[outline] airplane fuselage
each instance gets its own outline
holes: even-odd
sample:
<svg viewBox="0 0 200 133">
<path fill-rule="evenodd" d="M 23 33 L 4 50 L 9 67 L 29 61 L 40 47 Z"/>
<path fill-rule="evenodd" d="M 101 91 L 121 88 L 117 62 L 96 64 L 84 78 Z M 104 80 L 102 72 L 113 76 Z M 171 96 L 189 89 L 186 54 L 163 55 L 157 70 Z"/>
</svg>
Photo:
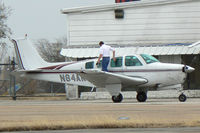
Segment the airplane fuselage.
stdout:
<svg viewBox="0 0 200 133">
<path fill-rule="evenodd" d="M 141 55 L 138 55 L 134 54 L 136 55 L 117 57 L 118 62 L 117 63 L 119 64 L 111 64 L 114 62 L 111 60 L 108 67 L 109 72 L 119 74 L 125 75 L 131 77 L 137 77 L 142 78 L 147 80 L 148 81 L 144 84 L 136 86 L 131 86 L 124 84 L 122 84 L 122 88 L 141 88 L 145 87 L 152 88 L 157 88 L 161 87 L 174 85 L 178 84 L 182 84 L 185 80 L 186 76 L 186 74 L 183 70 L 184 65 L 180 64 L 178 64 L 162 63 L 156 60 L 153 61 L 148 63 Z M 89 82 L 78 74 L 77 71 L 83 71 L 90 70 L 94 69 L 101 70 L 101 67 L 96 65 L 97 59 L 92 59 L 90 60 L 86 60 L 77 62 L 62 64 L 62 67 L 60 64 L 61 67 L 54 68 L 52 69 L 56 71 L 47 71 L 50 69 L 46 69 L 45 68 L 46 72 L 42 71 L 42 76 L 40 72 L 36 73 L 29 73 L 29 76 L 34 77 L 32 78 L 44 80 L 46 78 L 47 81 L 50 81 L 63 83 L 74 84 L 82 86 L 94 86 L 93 84 Z M 60 72 L 55 72 L 58 70 Z M 131 57 L 131 59 L 129 58 L 127 57 Z"/>
</svg>

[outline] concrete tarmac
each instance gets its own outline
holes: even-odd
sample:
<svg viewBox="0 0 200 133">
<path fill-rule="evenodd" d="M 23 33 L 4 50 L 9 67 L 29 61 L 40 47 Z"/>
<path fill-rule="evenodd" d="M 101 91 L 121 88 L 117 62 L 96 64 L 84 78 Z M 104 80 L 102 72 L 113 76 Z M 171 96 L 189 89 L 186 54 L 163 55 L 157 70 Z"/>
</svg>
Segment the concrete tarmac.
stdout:
<svg viewBox="0 0 200 133">
<path fill-rule="evenodd" d="M 179 99 L 149 99 L 144 103 L 139 103 L 134 99 L 126 99 L 121 103 L 114 103 L 110 100 L 87 100 L 83 101 L 79 100 L 60 101 L 28 100 L 19 100 L 15 101 L 9 100 L 0 100 L 0 131 L 6 131 L 10 130 L 15 131 L 15 129 L 20 130 L 45 130 L 50 129 L 58 130 L 62 129 L 60 132 L 64 129 L 72 129 L 81 128 L 113 128 L 117 127 L 117 129 L 98 129 L 94 131 L 98 133 L 103 131 L 108 132 L 114 132 L 118 131 L 125 132 L 132 132 L 134 131 L 140 133 L 140 131 L 144 131 L 144 133 L 151 133 L 151 130 L 155 133 L 154 129 L 144 129 L 150 127 L 200 127 L 200 99 L 197 98 L 193 99 L 188 98 L 186 102 L 182 103 L 177 100 Z M 162 130 L 166 131 L 170 129 L 173 133 L 179 133 L 179 128 L 177 130 L 174 128 L 165 128 L 157 130 Z M 197 129 L 200 132 L 199 128 L 184 128 L 180 128 L 180 131 L 187 130 L 187 131 L 191 129 L 195 133 Z M 76 132 L 87 132 L 87 130 L 71 130 Z M 143 129 L 140 130 L 141 127 L 146 127 Z M 89 130 L 93 133 L 93 129 Z M 68 130 L 66 132 L 71 131 Z"/>
</svg>

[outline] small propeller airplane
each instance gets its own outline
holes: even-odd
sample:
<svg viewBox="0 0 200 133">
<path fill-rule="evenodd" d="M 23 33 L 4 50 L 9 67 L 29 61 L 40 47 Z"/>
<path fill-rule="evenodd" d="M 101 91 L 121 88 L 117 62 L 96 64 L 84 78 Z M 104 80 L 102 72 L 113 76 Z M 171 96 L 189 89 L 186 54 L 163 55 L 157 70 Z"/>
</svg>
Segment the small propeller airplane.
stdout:
<svg viewBox="0 0 200 133">
<path fill-rule="evenodd" d="M 127 55 L 116 57 L 116 61 L 111 60 L 108 68 L 108 72 L 101 71 L 101 65 L 95 65 L 98 59 L 92 59 L 80 61 L 68 62 L 50 63 L 43 60 L 29 39 L 27 38 L 21 39 L 12 40 L 14 45 L 19 67 L 18 69 L 14 71 L 15 75 L 28 78 L 53 82 L 64 83 L 71 85 L 75 85 L 84 86 L 105 88 L 109 92 L 112 97 L 113 102 L 117 103 L 122 101 L 123 97 L 121 93 L 121 89 L 126 90 L 136 91 L 137 95 L 136 97 L 139 102 L 145 102 L 147 98 L 147 92 L 150 90 L 157 90 L 172 89 L 183 88 L 182 85 L 186 79 L 187 74 L 192 72 L 195 69 L 187 65 L 179 64 L 162 63 L 152 56 L 146 54 L 142 54 L 138 55 L 133 53 L 132 55 Z M 187 97 L 181 92 L 179 99 L 182 103 L 185 101 Z"/>
</svg>

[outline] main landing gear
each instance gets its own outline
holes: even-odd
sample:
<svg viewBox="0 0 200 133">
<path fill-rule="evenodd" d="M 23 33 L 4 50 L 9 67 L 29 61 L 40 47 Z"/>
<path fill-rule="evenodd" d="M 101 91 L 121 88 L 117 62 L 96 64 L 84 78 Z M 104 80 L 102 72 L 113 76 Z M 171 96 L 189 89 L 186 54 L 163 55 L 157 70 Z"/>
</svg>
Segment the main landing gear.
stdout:
<svg viewBox="0 0 200 133">
<path fill-rule="evenodd" d="M 143 92 L 138 92 L 136 97 L 139 103 L 140 102 L 145 102 L 147 98 L 147 94 L 146 93 L 142 91 Z"/>
<path fill-rule="evenodd" d="M 121 93 L 120 92 L 118 96 L 112 96 L 112 99 L 114 103 L 120 103 L 123 99 L 123 97 Z"/>
<path fill-rule="evenodd" d="M 137 93 L 137 97 L 136 97 L 138 102 L 145 102 L 147 99 L 147 94 L 144 92 L 139 92 Z M 123 100 L 123 96 L 120 92 L 118 96 L 112 96 L 112 101 L 115 103 L 119 103 Z"/>
</svg>

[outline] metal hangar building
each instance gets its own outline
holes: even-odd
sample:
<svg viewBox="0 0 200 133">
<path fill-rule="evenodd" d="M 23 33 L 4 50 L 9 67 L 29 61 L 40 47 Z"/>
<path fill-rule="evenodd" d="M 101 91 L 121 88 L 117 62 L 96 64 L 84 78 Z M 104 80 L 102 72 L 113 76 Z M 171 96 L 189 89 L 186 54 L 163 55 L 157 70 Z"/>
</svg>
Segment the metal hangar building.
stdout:
<svg viewBox="0 0 200 133">
<path fill-rule="evenodd" d="M 200 52 L 200 33 L 200 0 L 175 0 L 171 1 L 167 0 L 146 0 L 118 3 L 123 1 L 116 0 L 117 3 L 115 3 L 107 5 L 100 5 L 88 7 L 82 7 L 66 9 L 62 9 L 61 12 L 66 15 L 67 21 L 67 32 L 68 44 L 62 49 L 61 54 L 71 59 L 76 60 L 98 57 L 98 45 L 99 41 L 103 41 L 107 44 L 116 48 L 116 57 L 124 54 L 139 53 L 137 54 L 144 53 L 152 55 L 158 58 L 161 62 L 180 63 L 190 65 L 196 69 L 190 76 L 191 84 L 191 89 L 200 89 L 200 81 L 199 83 L 200 70 L 199 66 L 200 58 L 199 54 Z M 73 86 L 68 89 L 77 96 L 79 92 L 77 87 Z M 195 47 L 190 47 L 192 43 L 196 43 Z"/>
</svg>

